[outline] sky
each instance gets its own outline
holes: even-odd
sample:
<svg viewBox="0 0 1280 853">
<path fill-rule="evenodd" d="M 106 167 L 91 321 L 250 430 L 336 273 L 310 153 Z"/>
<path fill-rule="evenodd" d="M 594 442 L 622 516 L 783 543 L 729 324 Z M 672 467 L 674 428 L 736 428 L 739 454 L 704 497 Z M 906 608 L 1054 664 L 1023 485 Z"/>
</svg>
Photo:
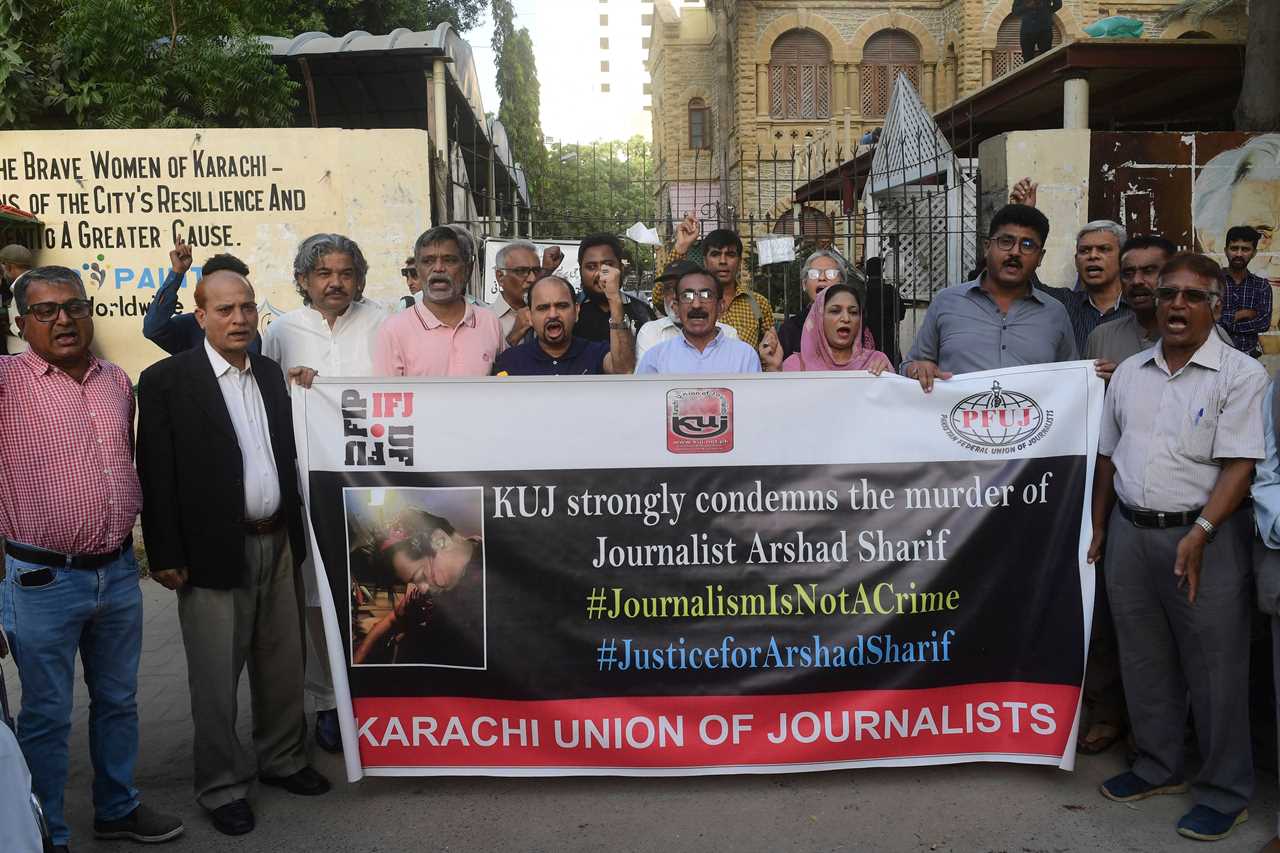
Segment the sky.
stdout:
<svg viewBox="0 0 1280 853">
<path fill-rule="evenodd" d="M 513 0 L 516 28 L 527 27 L 532 38 L 540 87 L 541 121 L 544 136 L 569 143 L 628 138 L 637 133 L 649 138 L 651 127 L 650 114 L 642 108 L 650 100 L 642 91 L 648 79 L 640 40 L 648 31 L 640 26 L 640 15 L 652 11 L 652 5 L 638 0 L 572 0 Z M 495 82 L 494 54 L 490 46 L 492 21 L 488 11 L 480 25 L 462 34 L 473 49 L 485 110 L 497 114 L 500 103 Z M 601 49 L 600 38 L 609 38 L 609 50 Z M 601 71 L 601 61 L 609 62 L 609 71 Z M 608 15 L 608 25 L 601 25 L 600 15 Z M 609 86 L 609 92 L 600 91 L 603 83 Z"/>
</svg>

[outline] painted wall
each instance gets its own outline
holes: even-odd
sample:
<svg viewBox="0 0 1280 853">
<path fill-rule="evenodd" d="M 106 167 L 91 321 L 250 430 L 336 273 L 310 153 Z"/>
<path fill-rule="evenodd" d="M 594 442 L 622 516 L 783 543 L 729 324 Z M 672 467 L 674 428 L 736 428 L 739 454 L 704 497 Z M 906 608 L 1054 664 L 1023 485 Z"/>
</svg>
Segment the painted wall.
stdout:
<svg viewBox="0 0 1280 853">
<path fill-rule="evenodd" d="M 979 151 L 981 190 L 979 202 L 979 233 L 985 236 L 993 213 L 1008 202 L 1010 188 L 1025 176 L 1039 183 L 1037 206 L 1049 218 L 1050 230 L 1046 256 L 1037 274 L 1047 284 L 1057 286 L 1074 286 L 1076 279 L 1074 256 L 1076 231 L 1089 220 L 1090 156 L 1090 130 L 1043 130 L 1001 134 L 982 143 Z"/>
<path fill-rule="evenodd" d="M 272 317 L 302 304 L 293 283 L 292 262 L 299 241 L 320 231 L 345 233 L 359 244 L 369 263 L 366 296 L 390 302 L 406 291 L 399 270 L 416 237 L 429 226 L 428 136 L 421 130 L 268 129 L 205 129 L 201 130 L 36 131 L 0 133 L 0 201 L 36 213 L 46 226 L 39 234 L 0 228 L 0 245 L 19 241 L 34 249 L 37 265 L 60 264 L 80 271 L 95 305 L 95 352 L 125 368 L 133 376 L 165 354 L 141 336 L 142 315 L 170 270 L 168 254 L 178 234 L 193 246 L 194 265 L 179 292 L 183 310 L 191 310 L 198 266 L 211 255 L 228 251 L 248 264 L 265 325 Z"/>
</svg>

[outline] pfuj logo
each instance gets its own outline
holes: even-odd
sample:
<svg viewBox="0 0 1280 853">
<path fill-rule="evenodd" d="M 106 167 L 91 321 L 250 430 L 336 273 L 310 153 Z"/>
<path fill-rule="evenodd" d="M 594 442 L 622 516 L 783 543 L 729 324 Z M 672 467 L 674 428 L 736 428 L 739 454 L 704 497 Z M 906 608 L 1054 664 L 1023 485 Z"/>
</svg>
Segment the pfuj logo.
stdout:
<svg viewBox="0 0 1280 853">
<path fill-rule="evenodd" d="M 414 427 L 410 419 L 413 414 L 413 391 L 373 392 L 366 396 L 356 389 L 344 389 L 341 395 L 341 410 L 345 443 L 345 465 L 350 466 L 386 466 L 389 460 L 395 460 L 407 467 L 412 466 L 414 451 Z"/>
<path fill-rule="evenodd" d="M 1053 410 L 1044 410 L 1031 396 L 1004 388 L 995 380 L 990 390 L 968 396 L 955 405 L 948 414 L 942 416 L 942 429 L 952 439 L 968 449 L 983 453 L 1006 454 L 1025 449 L 1040 440 L 1053 425 Z"/>
<path fill-rule="evenodd" d="M 698 388 L 694 389 L 672 389 L 667 392 L 667 448 L 672 453 L 724 453 L 733 449 L 733 398 L 731 390 L 724 388 Z"/>
</svg>

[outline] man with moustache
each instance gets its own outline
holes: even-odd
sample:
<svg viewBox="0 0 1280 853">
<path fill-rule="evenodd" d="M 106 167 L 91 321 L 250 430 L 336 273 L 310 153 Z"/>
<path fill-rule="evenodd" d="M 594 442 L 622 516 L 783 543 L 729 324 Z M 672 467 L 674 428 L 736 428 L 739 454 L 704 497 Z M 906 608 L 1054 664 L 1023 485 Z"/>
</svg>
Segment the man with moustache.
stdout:
<svg viewBox="0 0 1280 853">
<path fill-rule="evenodd" d="M 247 352 L 259 322 L 254 293 L 248 281 L 234 272 L 222 271 L 202 277 L 195 288 L 196 318 L 205 332 L 204 345 L 153 365 L 141 375 L 138 466 L 144 498 L 143 527 L 153 580 L 177 592 L 192 708 L 195 794 L 218 831 L 234 836 L 252 831 L 256 822 L 246 796 L 253 780 L 305 796 L 327 793 L 329 781 L 306 763 L 303 700 L 303 654 L 296 572 L 306 552 L 299 495 L 292 422 L 284 375 L 273 360 Z M 237 733 L 237 685 L 247 663 L 253 710 L 253 753 L 244 747 Z"/>
<path fill-rule="evenodd" d="M 1075 335 L 1064 307 L 1058 300 L 1032 287 L 1030 278 L 1043 259 L 1049 228 L 1048 219 L 1036 208 L 1020 204 L 1008 204 L 991 219 L 985 257 L 987 267 L 976 279 L 946 288 L 934 296 L 911 349 L 898 372 L 919 381 L 925 393 L 931 392 L 935 379 L 948 379 L 957 374 L 1021 365 L 1076 360 Z"/>
<path fill-rule="evenodd" d="M 1222 313 L 1219 323 L 1230 336 L 1236 349 L 1255 357 L 1261 354 L 1258 336 L 1270 328 L 1272 308 L 1272 290 L 1268 280 L 1249 271 L 1248 266 L 1255 256 L 1261 236 L 1260 232 L 1250 226 L 1234 226 L 1228 230 L 1226 237 L 1226 252 L 1228 267 L 1222 273 L 1223 295 Z"/>
<path fill-rule="evenodd" d="M 13 288 L 21 277 L 33 267 L 34 261 L 31 251 L 21 244 L 9 244 L 0 249 L 0 355 L 7 354 L 8 345 L 7 340 L 10 328 L 9 307 L 12 300 Z"/>
<path fill-rule="evenodd" d="M 1108 382 L 1116 367 L 1126 359 L 1155 345 L 1159 339 L 1156 320 L 1154 289 L 1157 285 L 1160 270 L 1167 261 L 1177 253 L 1176 246 L 1168 239 L 1155 235 L 1130 237 L 1121 248 L 1120 256 L 1121 300 L 1131 309 L 1099 325 L 1088 336 L 1083 357 L 1097 361 L 1100 376 Z"/>
<path fill-rule="evenodd" d="M 66 851 L 70 832 L 63 813 L 77 650 L 90 699 L 89 720 L 96 836 L 148 842 L 166 841 L 183 833 L 183 822 L 141 805 L 133 782 L 139 742 L 136 694 L 143 621 L 143 605 L 131 532 L 143 497 L 133 465 L 134 402 L 131 384 L 123 369 L 91 355 L 94 330 L 91 304 L 78 273 L 64 267 L 44 266 L 25 273 L 13 288 L 17 323 L 29 347 L 20 355 L 0 356 L 0 534 L 4 540 L 4 578 L 0 588 L 0 618 L 24 688 L 16 732 L 56 850 Z M 9 830 L 0 826 L 0 847 L 9 844 Z"/>
<path fill-rule="evenodd" d="M 611 308 L 600 277 L 603 270 L 609 267 L 621 275 L 623 251 L 621 242 L 611 234 L 601 233 L 585 236 L 579 244 L 578 253 L 582 290 L 579 296 L 580 307 L 576 334 L 588 340 L 606 342 L 610 340 L 614 322 L 611 318 Z M 655 317 L 654 312 L 643 301 L 622 293 L 624 320 L 633 335 Z"/>
<path fill-rule="evenodd" d="M 556 246 L 547 247 L 539 263 L 536 245 L 527 241 L 516 241 L 502 247 L 495 255 L 495 275 L 500 291 L 488 307 L 498 316 L 507 346 L 515 346 L 523 341 L 532 326 L 524 298 L 531 284 L 554 272 L 563 260 L 563 252 Z"/>
<path fill-rule="evenodd" d="M 758 346 L 766 332 L 774 328 L 773 310 L 767 298 L 755 291 L 741 290 L 738 286 L 743 253 L 743 243 L 738 233 L 730 229 L 717 229 L 708 233 L 703 239 L 701 248 L 706 269 L 715 275 L 720 284 L 723 302 L 720 308 L 720 317 L 724 323 L 733 327 L 742 341 L 753 347 Z M 693 248 L 697 238 L 697 225 L 691 213 L 677 226 L 675 243 L 670 258 L 672 262 L 685 259 Z M 654 286 L 655 305 L 663 296 L 660 286 Z"/>
<path fill-rule="evenodd" d="M 373 376 L 373 347 L 378 329 L 385 318 L 385 312 L 369 302 L 356 302 L 355 297 L 366 280 L 368 265 L 357 243 L 342 235 L 322 233 L 307 237 L 299 246 L 293 264 L 295 285 L 305 305 L 274 320 L 263 334 L 263 354 L 278 363 L 290 380 L 309 388 L 316 376 L 362 377 Z M 341 752 L 339 726 L 318 588 L 309 558 L 302 567 L 302 583 L 305 593 L 308 646 L 306 691 L 316 710 L 315 742 L 328 752 Z"/>
<path fill-rule="evenodd" d="M 723 294 L 719 278 L 704 268 L 695 268 L 681 274 L 674 284 L 677 316 L 682 329 L 682 336 L 658 344 L 648 350 L 636 368 L 636 374 L 716 374 L 755 373 L 761 370 L 759 357 L 753 347 L 740 340 L 731 339 L 718 328 L 717 320 Z"/>
<path fill-rule="evenodd" d="M 1067 310 L 1074 331 L 1078 351 L 1083 351 L 1089 335 L 1098 326 L 1131 312 L 1122 297 L 1123 286 L 1120 277 L 1120 263 L 1121 249 L 1127 239 L 1127 232 L 1119 224 L 1109 220 L 1097 220 L 1084 225 L 1077 234 L 1075 258 L 1078 278 L 1076 288 L 1040 286 L 1041 289 L 1059 299 Z"/>
<path fill-rule="evenodd" d="M 1178 833 L 1197 840 L 1219 840 L 1247 819 L 1247 805 L 1253 789 L 1248 696 L 1248 652 L 1252 590 L 1250 580 L 1251 512 L 1241 504 L 1249 492 L 1256 462 L 1265 456 L 1261 406 L 1268 376 L 1258 362 L 1227 345 L 1213 331 L 1221 299 L 1220 267 L 1204 255 L 1183 253 L 1164 264 L 1155 293 L 1159 344 L 1121 364 L 1113 374 L 1104 405 L 1093 492 L 1093 536 L 1087 556 L 1093 564 L 1106 554 L 1106 585 L 1118 638 L 1123 683 L 1138 755 L 1131 769 L 1102 783 L 1101 794 L 1120 803 L 1186 790 L 1184 735 L 1189 696 L 1203 764 L 1191 787 L 1194 807 L 1177 822 Z"/>
<path fill-rule="evenodd" d="M 657 278 L 656 286 L 663 289 L 662 295 L 664 300 L 665 315 L 645 324 L 636 336 L 636 358 L 637 362 L 651 348 L 659 343 L 681 337 L 682 330 L 679 324 L 674 284 L 685 272 L 697 270 L 698 265 L 690 261 L 677 261 L 668 265 L 661 275 Z M 731 326 L 720 322 L 716 325 L 729 338 L 738 339 L 737 331 Z"/>
<path fill-rule="evenodd" d="M 422 301 L 386 320 L 377 334 L 374 351 L 374 372 L 381 376 L 489 376 L 495 358 L 506 346 L 498 317 L 489 308 L 470 304 L 464 296 L 474 260 L 472 241 L 446 224 L 431 228 L 418 237 L 414 250 L 415 264 L 422 287 Z"/>
<path fill-rule="evenodd" d="M 573 334 L 579 309 L 572 287 L 566 280 L 557 276 L 548 276 L 536 282 L 528 289 L 527 298 L 535 339 L 504 351 L 495 361 L 495 372 L 500 376 L 630 374 L 634 367 L 634 341 L 623 320 L 623 309 L 619 271 L 609 266 L 600 271 L 599 281 L 606 294 L 611 312 L 611 336 L 608 344 L 585 340 Z"/>
</svg>

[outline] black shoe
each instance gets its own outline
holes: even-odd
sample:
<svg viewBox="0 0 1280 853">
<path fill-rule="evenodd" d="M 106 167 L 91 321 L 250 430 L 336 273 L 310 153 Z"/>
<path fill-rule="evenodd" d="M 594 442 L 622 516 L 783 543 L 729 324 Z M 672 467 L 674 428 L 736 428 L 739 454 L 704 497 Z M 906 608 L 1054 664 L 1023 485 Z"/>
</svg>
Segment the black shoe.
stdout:
<svg viewBox="0 0 1280 853">
<path fill-rule="evenodd" d="M 283 788 L 292 794 L 306 796 L 314 796 L 326 793 L 330 790 L 330 783 L 324 776 L 307 765 L 292 775 L 284 777 L 276 777 L 260 776 L 259 781 L 266 785 Z"/>
<path fill-rule="evenodd" d="M 215 828 L 221 833 L 233 836 L 247 834 L 255 828 L 255 821 L 253 813 L 247 801 L 243 799 L 238 799 L 211 811 L 210 815 Z"/>
<path fill-rule="evenodd" d="M 94 836 L 100 839 L 127 839 L 143 843 L 157 843 L 167 841 L 177 837 L 183 833 L 185 828 L 183 822 L 175 816 L 162 814 L 141 803 L 128 816 L 112 821 L 94 821 Z"/>
<path fill-rule="evenodd" d="M 318 746 L 327 752 L 336 754 L 343 752 L 337 709 L 317 711 L 315 729 L 315 739 Z"/>
</svg>

